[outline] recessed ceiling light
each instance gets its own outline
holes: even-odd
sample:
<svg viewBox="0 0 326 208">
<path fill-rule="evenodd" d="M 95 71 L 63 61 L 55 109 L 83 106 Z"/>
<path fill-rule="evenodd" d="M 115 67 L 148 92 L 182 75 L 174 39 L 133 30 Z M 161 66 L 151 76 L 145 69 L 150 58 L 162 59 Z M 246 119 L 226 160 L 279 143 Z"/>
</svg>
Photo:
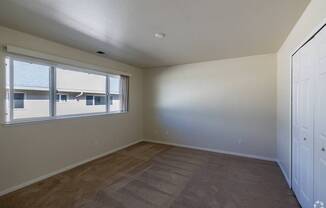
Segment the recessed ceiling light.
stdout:
<svg viewBox="0 0 326 208">
<path fill-rule="evenodd" d="M 165 38 L 166 34 L 164 33 L 155 33 L 154 36 L 156 38 L 161 39 Z"/>
<path fill-rule="evenodd" d="M 105 53 L 104 51 L 98 51 L 95 53 L 102 55 L 106 54 Z"/>
</svg>

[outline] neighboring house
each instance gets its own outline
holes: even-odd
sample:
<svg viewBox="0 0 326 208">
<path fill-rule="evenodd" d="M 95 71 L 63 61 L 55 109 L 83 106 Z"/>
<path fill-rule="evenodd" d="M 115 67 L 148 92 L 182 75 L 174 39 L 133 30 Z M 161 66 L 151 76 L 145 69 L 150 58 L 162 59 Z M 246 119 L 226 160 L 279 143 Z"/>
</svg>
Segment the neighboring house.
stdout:
<svg viewBox="0 0 326 208">
<path fill-rule="evenodd" d="M 56 115 L 66 115 L 88 113 L 106 112 L 106 97 L 105 93 L 106 89 L 106 79 L 104 75 L 91 74 L 83 72 L 70 70 L 58 69 L 56 71 L 57 82 L 56 85 L 57 92 L 56 97 Z M 49 100 L 49 71 L 48 67 L 21 62 L 15 62 L 14 78 L 14 119 L 48 116 L 50 103 Z M 110 77 L 110 111 L 119 111 L 121 108 L 120 103 L 120 80 L 119 75 L 115 77 Z"/>
</svg>

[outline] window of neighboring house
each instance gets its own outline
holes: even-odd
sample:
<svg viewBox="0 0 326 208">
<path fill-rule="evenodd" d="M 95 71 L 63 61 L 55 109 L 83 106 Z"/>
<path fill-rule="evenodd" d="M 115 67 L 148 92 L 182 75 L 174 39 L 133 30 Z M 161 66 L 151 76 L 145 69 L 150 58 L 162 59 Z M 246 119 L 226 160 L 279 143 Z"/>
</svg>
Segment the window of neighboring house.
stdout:
<svg viewBox="0 0 326 208">
<path fill-rule="evenodd" d="M 68 95 L 66 94 L 60 94 L 60 93 L 56 95 L 56 101 L 59 102 L 67 102 L 68 99 Z"/>
<path fill-rule="evenodd" d="M 38 117 L 37 120 L 62 116 L 105 113 L 114 112 L 128 112 L 128 99 L 129 77 L 121 75 L 114 75 L 106 73 L 53 63 L 42 60 L 27 57 L 14 55 L 8 55 L 5 60 L 6 66 L 6 103 L 6 122 L 11 122 L 28 121 Z M 60 105 L 63 101 L 66 105 Z M 67 93 L 69 91 L 69 98 Z M 24 108 L 24 110 L 18 110 Z"/>
<path fill-rule="evenodd" d="M 105 105 L 106 103 L 106 97 L 104 96 L 94 96 L 94 101 L 95 105 Z"/>
<path fill-rule="evenodd" d="M 92 96 L 88 95 L 87 97 L 86 95 L 86 105 L 91 106 L 89 105 L 93 105 L 94 96 Z"/>
<path fill-rule="evenodd" d="M 16 92 L 15 94 L 14 92 L 14 108 L 17 109 L 23 109 L 24 107 L 25 94 L 24 93 L 20 93 Z"/>
<path fill-rule="evenodd" d="M 61 101 L 63 102 L 67 102 L 67 100 L 68 96 L 64 94 L 62 94 L 61 97 Z"/>
</svg>

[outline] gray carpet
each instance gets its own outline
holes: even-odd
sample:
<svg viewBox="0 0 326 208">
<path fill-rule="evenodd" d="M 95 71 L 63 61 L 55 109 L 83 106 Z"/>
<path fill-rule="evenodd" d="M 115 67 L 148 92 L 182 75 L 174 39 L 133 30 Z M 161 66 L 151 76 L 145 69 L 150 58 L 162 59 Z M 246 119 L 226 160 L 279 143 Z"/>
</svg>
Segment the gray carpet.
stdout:
<svg viewBox="0 0 326 208">
<path fill-rule="evenodd" d="M 298 208 L 299 206 L 291 191 L 288 187 L 276 163 L 233 156 L 164 145 L 143 142 L 126 149 L 58 175 L 0 198 L 0 208 L 20 208 L 24 207 L 35 208 L 41 207 L 54 208 L 66 208 L 70 207 L 89 208 L 207 208 Z"/>
</svg>

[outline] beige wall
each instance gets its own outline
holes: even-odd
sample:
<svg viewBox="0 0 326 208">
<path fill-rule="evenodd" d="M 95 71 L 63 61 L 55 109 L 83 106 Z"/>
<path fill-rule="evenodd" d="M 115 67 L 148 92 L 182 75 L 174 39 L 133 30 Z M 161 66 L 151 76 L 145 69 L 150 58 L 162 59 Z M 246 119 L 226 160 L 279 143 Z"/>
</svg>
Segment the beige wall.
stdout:
<svg viewBox="0 0 326 208">
<path fill-rule="evenodd" d="M 0 45 L 9 44 L 50 54 L 96 65 L 106 68 L 110 68 L 126 72 L 131 74 L 130 87 L 130 112 L 121 114 L 73 119 L 52 121 L 12 126 L 0 126 L 0 192 L 14 186 L 65 167 L 72 164 L 77 163 L 113 149 L 120 147 L 137 140 L 142 139 L 142 70 L 81 51 L 19 32 L 0 27 Z M 4 92 L 3 74 L 1 74 L 1 109 L 4 109 Z M 1 72 L 4 72 L 4 61 L 2 55 L 1 64 Z"/>
<path fill-rule="evenodd" d="M 260 157 L 275 158 L 276 154 L 276 57 L 272 54 L 191 64 L 146 70 L 144 77 L 144 93 L 145 97 L 144 102 L 145 107 L 144 114 L 144 134 L 145 139 L 155 140 L 192 146 L 252 155 Z"/>
<path fill-rule="evenodd" d="M 326 15 L 326 0 L 312 0 L 299 20 L 280 49 L 277 54 L 277 118 L 277 157 L 286 175 L 290 180 L 291 170 L 291 131 L 291 113 L 290 115 L 291 107 L 291 96 L 290 92 L 291 84 L 291 56 L 294 51 L 322 22 L 325 21 Z"/>
</svg>

